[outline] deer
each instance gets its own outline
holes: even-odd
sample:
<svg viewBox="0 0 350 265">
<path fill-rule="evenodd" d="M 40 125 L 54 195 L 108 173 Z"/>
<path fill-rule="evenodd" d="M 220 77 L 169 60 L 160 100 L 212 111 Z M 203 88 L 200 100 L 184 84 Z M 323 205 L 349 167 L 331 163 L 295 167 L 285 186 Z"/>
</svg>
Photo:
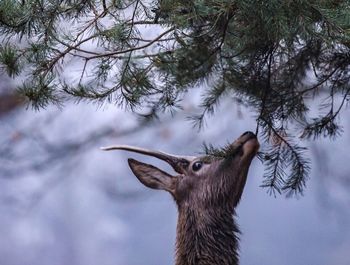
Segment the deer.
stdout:
<svg viewBox="0 0 350 265">
<path fill-rule="evenodd" d="M 105 150 L 125 150 L 157 158 L 166 162 L 173 168 L 176 174 L 170 174 L 152 165 L 129 158 L 128 163 L 131 170 L 140 182 L 151 189 L 164 190 L 170 193 L 176 203 L 178 211 L 178 216 L 176 232 L 175 255 L 175 265 L 239 265 L 239 259 L 238 245 L 240 231 L 235 221 L 236 214 L 235 209 L 239 202 L 246 182 L 249 167 L 259 148 L 259 143 L 255 134 L 248 131 L 226 147 L 227 155 L 222 157 L 210 155 L 198 156 L 179 156 L 127 145 L 118 145 L 101 148 Z"/>
</svg>

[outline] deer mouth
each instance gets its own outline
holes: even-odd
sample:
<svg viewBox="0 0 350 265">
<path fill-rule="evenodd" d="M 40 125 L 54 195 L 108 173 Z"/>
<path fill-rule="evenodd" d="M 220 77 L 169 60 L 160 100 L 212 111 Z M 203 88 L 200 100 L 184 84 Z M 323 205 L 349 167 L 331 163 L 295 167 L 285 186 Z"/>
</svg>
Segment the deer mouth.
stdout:
<svg viewBox="0 0 350 265">
<path fill-rule="evenodd" d="M 240 141 L 242 150 L 243 151 L 242 158 L 247 157 L 251 158 L 251 159 L 255 156 L 259 149 L 260 145 L 255 134 L 249 131 L 242 134 L 242 135 L 238 140 Z"/>
</svg>

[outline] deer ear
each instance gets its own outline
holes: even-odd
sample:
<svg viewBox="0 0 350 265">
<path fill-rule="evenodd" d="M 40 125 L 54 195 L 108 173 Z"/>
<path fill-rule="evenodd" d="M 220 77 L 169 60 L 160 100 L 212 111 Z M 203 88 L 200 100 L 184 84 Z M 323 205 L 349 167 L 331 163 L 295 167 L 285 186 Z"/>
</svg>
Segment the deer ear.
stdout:
<svg viewBox="0 0 350 265">
<path fill-rule="evenodd" d="M 138 178 L 141 183 L 150 188 L 155 189 L 160 189 L 165 190 L 173 194 L 174 192 L 177 178 L 151 165 L 143 163 L 133 159 L 128 159 L 128 163 L 134 175 Z"/>
</svg>

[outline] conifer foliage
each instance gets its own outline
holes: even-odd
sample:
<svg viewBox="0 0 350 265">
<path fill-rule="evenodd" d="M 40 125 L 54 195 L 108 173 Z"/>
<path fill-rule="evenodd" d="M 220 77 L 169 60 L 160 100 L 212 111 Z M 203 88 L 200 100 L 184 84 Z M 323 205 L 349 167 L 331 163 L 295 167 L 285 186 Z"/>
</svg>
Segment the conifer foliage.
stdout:
<svg viewBox="0 0 350 265">
<path fill-rule="evenodd" d="M 266 163 L 263 185 L 273 192 L 283 192 L 289 195 L 298 194 L 303 191 L 309 170 L 309 162 L 305 157 L 305 149 L 298 144 L 300 138 L 335 137 L 341 130 L 338 118 L 350 98 L 350 4 L 348 0 L 292 0 L 157 0 L 0 0 L 0 29 L 2 40 L 0 47 L 0 66 L 9 76 L 25 80 L 17 90 L 26 97 L 35 109 L 45 108 L 49 104 L 60 104 L 69 99 L 103 102 L 108 101 L 133 110 L 141 108 L 149 110 L 145 117 L 151 118 L 166 110 L 176 110 L 190 89 L 199 85 L 206 87 L 201 103 L 202 113 L 193 117 L 195 124 L 201 127 L 207 115 L 213 115 L 222 98 L 229 96 L 249 108 L 256 113 L 257 130 L 268 146 L 259 157 Z M 319 117 L 309 116 L 309 108 L 321 101 Z M 224 150 L 219 151 L 212 147 L 206 147 L 208 153 L 224 155 Z M 72 68 L 75 74 L 73 79 L 68 73 Z M 314 101 L 315 97 L 324 99 Z"/>
</svg>

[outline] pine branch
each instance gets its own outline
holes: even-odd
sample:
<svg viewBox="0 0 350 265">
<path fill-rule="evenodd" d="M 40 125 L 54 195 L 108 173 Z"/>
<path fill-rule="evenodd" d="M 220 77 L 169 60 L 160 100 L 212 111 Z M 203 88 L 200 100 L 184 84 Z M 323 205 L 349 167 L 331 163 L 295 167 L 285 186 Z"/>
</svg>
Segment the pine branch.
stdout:
<svg viewBox="0 0 350 265">
<path fill-rule="evenodd" d="M 176 29 L 173 27 L 165 31 L 160 34 L 150 42 L 144 45 L 127 49 L 120 51 L 105 53 L 96 55 L 94 56 L 88 57 L 86 58 L 90 60 L 95 59 L 103 57 L 112 57 L 116 55 L 123 54 L 139 50 L 142 50 L 150 46 L 155 43 L 159 40 L 164 36 L 170 33 Z"/>
<path fill-rule="evenodd" d="M 263 119 L 260 121 L 265 123 L 264 126 L 267 126 L 272 133 L 269 133 L 265 135 L 267 141 L 271 142 L 272 141 L 270 149 L 265 152 L 265 156 L 266 170 L 264 176 L 265 180 L 261 186 L 269 189 L 269 193 L 275 194 L 276 190 L 278 193 L 285 192 L 287 196 L 302 194 L 305 187 L 310 169 L 310 161 L 306 158 L 303 155 L 306 149 L 295 144 L 288 138 L 284 129 L 277 130 L 270 123 Z M 289 168 L 290 173 L 288 176 L 285 170 Z"/>
<path fill-rule="evenodd" d="M 202 102 L 200 106 L 202 110 L 201 114 L 194 116 L 190 117 L 190 120 L 192 120 L 194 126 L 198 127 L 200 130 L 203 126 L 205 121 L 205 117 L 209 114 L 209 115 L 213 115 L 215 111 L 215 108 L 219 105 L 221 97 L 222 98 L 227 93 L 224 81 L 220 81 L 223 83 L 220 83 L 215 86 L 211 89 L 207 90 L 207 91 L 202 97 Z"/>
</svg>

